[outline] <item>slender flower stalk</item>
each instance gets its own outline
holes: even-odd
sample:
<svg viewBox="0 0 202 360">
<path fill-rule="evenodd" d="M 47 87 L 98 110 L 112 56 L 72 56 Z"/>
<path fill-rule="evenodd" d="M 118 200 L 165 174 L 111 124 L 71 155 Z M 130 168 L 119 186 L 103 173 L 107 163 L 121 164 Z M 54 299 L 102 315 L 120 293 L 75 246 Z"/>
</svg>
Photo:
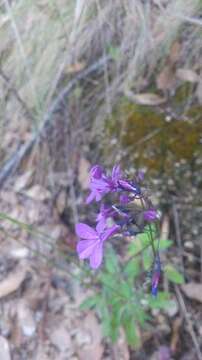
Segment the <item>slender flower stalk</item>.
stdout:
<svg viewBox="0 0 202 360">
<path fill-rule="evenodd" d="M 161 264 L 160 260 L 159 253 L 157 253 L 154 263 L 154 265 L 151 284 L 152 288 L 152 290 L 151 291 L 153 296 L 157 296 L 158 291 L 158 287 L 160 279 L 161 273 Z"/>
</svg>

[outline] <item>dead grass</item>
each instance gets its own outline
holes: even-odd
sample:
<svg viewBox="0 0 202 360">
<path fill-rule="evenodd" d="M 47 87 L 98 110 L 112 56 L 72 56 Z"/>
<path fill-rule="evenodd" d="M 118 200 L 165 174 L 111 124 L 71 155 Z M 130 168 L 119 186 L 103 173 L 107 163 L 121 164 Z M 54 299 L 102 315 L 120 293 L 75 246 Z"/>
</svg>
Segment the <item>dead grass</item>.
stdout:
<svg viewBox="0 0 202 360">
<path fill-rule="evenodd" d="M 29 128 L 36 129 L 58 91 L 58 88 L 65 85 L 72 73 L 71 69 L 81 64 L 87 65 L 104 55 L 112 55 L 112 66 L 106 66 L 103 78 L 102 93 L 93 99 L 93 92 L 88 103 L 88 116 L 93 115 L 97 129 L 120 96 L 132 89 L 134 93 L 139 93 L 147 87 L 152 76 L 157 73 L 165 65 L 172 43 L 176 41 L 182 42 L 185 37 L 179 60 L 184 66 L 192 64 L 200 52 L 201 44 L 197 40 L 201 33 L 201 22 L 198 18 L 202 9 L 202 4 L 200 0 L 143 1 L 119 0 L 104 1 L 96 0 L 38 0 L 34 2 L 30 0 L 20 0 L 12 1 L 4 0 L 1 5 L 0 20 L 0 35 L 1 67 L 15 89 L 33 115 L 35 120 L 30 123 L 30 119 L 22 115 L 22 103 L 17 106 L 9 92 L 8 85 L 1 79 L 2 106 L 1 115 L 2 133 L 10 131 L 7 125 L 15 118 L 16 123 L 23 119 Z M 97 103 L 96 120 L 94 116 L 95 111 L 95 102 Z M 185 52 L 186 57 L 182 57 Z"/>
</svg>

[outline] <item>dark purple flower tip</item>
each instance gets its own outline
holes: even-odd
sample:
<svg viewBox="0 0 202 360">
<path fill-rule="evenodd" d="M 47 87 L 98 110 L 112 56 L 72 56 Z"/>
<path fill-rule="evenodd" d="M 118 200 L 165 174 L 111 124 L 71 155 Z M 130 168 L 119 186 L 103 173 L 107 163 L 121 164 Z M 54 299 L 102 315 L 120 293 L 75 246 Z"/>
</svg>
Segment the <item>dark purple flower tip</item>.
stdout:
<svg viewBox="0 0 202 360">
<path fill-rule="evenodd" d="M 155 271 L 152 277 L 152 287 L 151 292 L 153 296 L 157 296 L 158 291 L 158 287 L 160 279 L 160 271 L 156 271 L 156 273 Z"/>
<path fill-rule="evenodd" d="M 99 165 L 95 165 L 91 168 L 90 172 L 90 176 L 91 178 L 100 179 L 104 173 L 103 168 Z"/>
<path fill-rule="evenodd" d="M 158 217 L 157 211 L 154 209 L 148 209 L 150 210 L 146 210 L 144 213 L 144 220 L 150 222 L 151 222 L 155 221 Z"/>
<path fill-rule="evenodd" d="M 141 190 L 139 186 L 140 185 L 138 185 L 134 182 L 133 182 L 126 180 L 120 179 L 118 182 L 118 183 L 122 190 L 129 191 L 135 194 L 136 195 L 141 195 Z"/>
<path fill-rule="evenodd" d="M 158 287 L 160 279 L 161 271 L 161 265 L 159 253 L 156 254 L 154 265 L 153 272 L 151 284 L 152 288 L 151 292 L 153 296 L 156 296 L 158 292 Z"/>
</svg>

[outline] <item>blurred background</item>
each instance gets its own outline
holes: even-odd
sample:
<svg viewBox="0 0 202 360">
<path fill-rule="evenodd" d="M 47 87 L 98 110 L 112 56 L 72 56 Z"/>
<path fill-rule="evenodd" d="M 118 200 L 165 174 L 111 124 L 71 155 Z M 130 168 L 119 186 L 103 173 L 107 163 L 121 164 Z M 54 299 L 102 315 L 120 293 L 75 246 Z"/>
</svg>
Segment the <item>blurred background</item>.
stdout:
<svg viewBox="0 0 202 360">
<path fill-rule="evenodd" d="M 51 360 L 148 359 L 159 360 L 176 359 L 187 360 L 202 359 L 202 241 L 201 237 L 202 179 L 202 0 L 34 0 L 1 0 L 0 5 L 0 163 L 0 330 L 0 360 Z M 85 200 L 88 193 L 89 169 L 95 163 L 103 164 L 108 170 L 117 162 L 130 174 L 139 168 L 146 172 L 145 182 L 151 191 L 154 204 L 161 210 L 161 236 L 164 241 L 163 263 L 169 262 L 179 270 L 162 279 L 161 290 L 169 295 L 169 301 L 162 298 L 149 309 L 147 326 L 143 329 L 135 325 L 134 339 L 120 327 L 114 342 L 110 332 L 103 332 L 103 314 L 95 309 L 82 310 L 80 306 L 88 296 L 101 289 L 100 283 L 95 284 L 89 269 L 85 267 L 86 278 L 75 253 L 76 238 L 73 226 L 79 221 L 91 221 L 96 207 L 86 207 Z"/>
</svg>

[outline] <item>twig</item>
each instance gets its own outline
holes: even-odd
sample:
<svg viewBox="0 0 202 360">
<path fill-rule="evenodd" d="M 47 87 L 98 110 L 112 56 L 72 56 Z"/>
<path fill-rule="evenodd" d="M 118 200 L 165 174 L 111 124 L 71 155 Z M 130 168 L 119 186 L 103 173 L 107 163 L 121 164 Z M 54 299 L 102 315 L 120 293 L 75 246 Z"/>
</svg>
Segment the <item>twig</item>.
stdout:
<svg viewBox="0 0 202 360">
<path fill-rule="evenodd" d="M 199 239 L 200 245 L 200 279 L 202 283 L 202 239 Z"/>
<path fill-rule="evenodd" d="M 174 201 L 173 202 L 172 209 L 173 211 L 174 223 L 176 235 L 176 239 L 179 251 L 179 255 L 181 263 L 181 266 L 183 274 L 185 273 L 184 269 L 183 252 L 182 247 L 182 243 L 180 227 L 179 217 L 176 205 Z"/>
<path fill-rule="evenodd" d="M 187 312 L 187 310 L 183 297 L 179 288 L 180 287 L 175 286 L 175 290 L 178 300 L 180 306 L 184 317 L 187 323 L 188 329 L 194 345 L 195 347 L 196 352 L 198 360 L 202 360 L 202 354 L 200 349 L 200 345 L 197 338 L 195 333 L 193 327 L 192 323 Z"/>
<path fill-rule="evenodd" d="M 41 139 L 45 136 L 47 131 L 52 124 L 53 115 L 60 110 L 61 105 L 74 89 L 78 82 L 79 81 L 84 79 L 95 72 L 102 69 L 105 64 L 112 58 L 104 56 L 77 75 L 76 77 L 69 82 L 68 86 L 63 89 L 56 98 L 45 115 L 40 129 L 38 131 L 32 138 L 29 142 L 21 146 L 6 162 L 2 167 L 0 174 L 0 187 L 3 186 L 8 177 L 14 174 L 14 172 L 18 169 L 21 164 L 23 159 L 30 153 L 35 145 L 40 142 Z"/>
<path fill-rule="evenodd" d="M 187 22 L 197 25 L 202 26 L 202 22 L 200 18 L 196 18 L 183 15 L 179 14 L 175 14 L 174 17 L 178 18 Z"/>
<path fill-rule="evenodd" d="M 40 324 L 39 323 L 38 333 L 40 340 L 44 341 L 47 340 L 47 336 L 45 330 L 47 326 L 46 325 L 47 321 L 48 303 L 50 291 L 51 285 L 52 272 L 50 268 L 48 268 L 47 271 L 48 275 L 46 281 L 45 286 L 43 290 L 43 295 L 42 312 L 42 318 Z"/>
</svg>

